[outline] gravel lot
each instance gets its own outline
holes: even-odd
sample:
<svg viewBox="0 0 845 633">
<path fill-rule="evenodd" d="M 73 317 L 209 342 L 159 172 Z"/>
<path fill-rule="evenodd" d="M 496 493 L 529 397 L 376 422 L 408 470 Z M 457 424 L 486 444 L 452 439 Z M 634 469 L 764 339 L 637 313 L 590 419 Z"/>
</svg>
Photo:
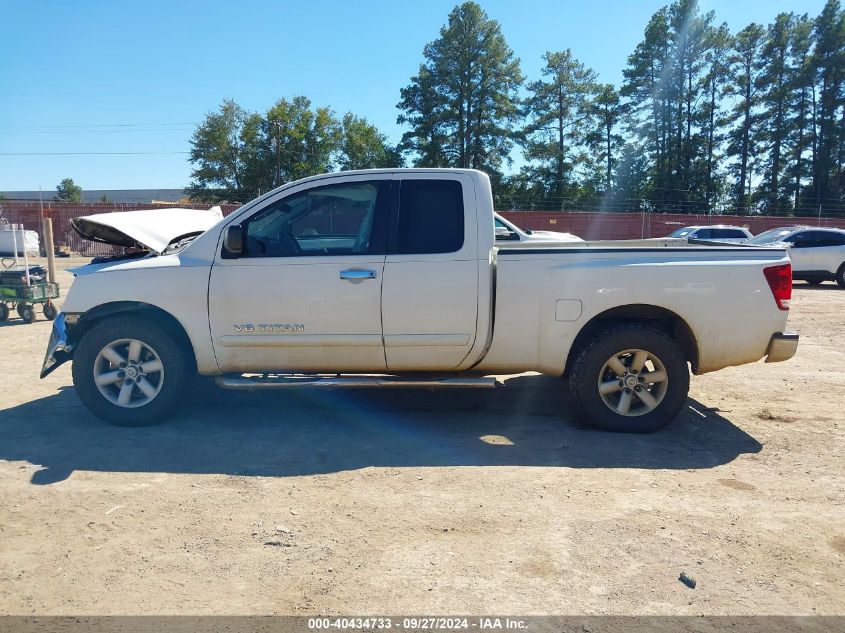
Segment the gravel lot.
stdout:
<svg viewBox="0 0 845 633">
<path fill-rule="evenodd" d="M 581 427 L 560 380 L 528 374 L 510 377 L 497 392 L 326 392 L 239 394 L 200 387 L 173 420 L 156 428 L 115 429 L 91 417 L 74 396 L 68 364 L 41 382 L 37 377 L 51 325 L 41 317 L 30 326 L 16 319 L 0 325 L 0 613 L 11 614 L 398 614 L 421 613 L 460 614 L 845 614 L 845 292 L 828 283 L 814 288 L 798 282 L 789 324 L 803 335 L 797 357 L 788 363 L 750 365 L 693 378 L 688 410 L 666 431 L 648 436 L 612 435 Z M 698 580 L 694 590 L 677 581 L 682 570 Z"/>
</svg>

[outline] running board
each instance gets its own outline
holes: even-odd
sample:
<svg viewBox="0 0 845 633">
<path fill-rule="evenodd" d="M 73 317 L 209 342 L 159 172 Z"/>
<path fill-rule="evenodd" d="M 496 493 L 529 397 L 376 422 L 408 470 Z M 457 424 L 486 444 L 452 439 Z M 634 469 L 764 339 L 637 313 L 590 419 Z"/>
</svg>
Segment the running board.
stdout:
<svg viewBox="0 0 845 633">
<path fill-rule="evenodd" d="M 246 376 L 222 376 L 215 379 L 217 385 L 223 388 L 237 390 L 252 390 L 298 388 L 434 388 L 494 388 L 498 385 L 494 377 L 452 377 L 408 378 L 400 376 L 370 375 L 287 375 L 265 374 Z"/>
</svg>

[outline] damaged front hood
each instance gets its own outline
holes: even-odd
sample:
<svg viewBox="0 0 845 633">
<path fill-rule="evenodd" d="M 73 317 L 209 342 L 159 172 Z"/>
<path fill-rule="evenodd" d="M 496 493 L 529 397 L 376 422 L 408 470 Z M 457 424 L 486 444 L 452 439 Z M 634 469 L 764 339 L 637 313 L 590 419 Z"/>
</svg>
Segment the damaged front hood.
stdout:
<svg viewBox="0 0 845 633">
<path fill-rule="evenodd" d="M 97 242 L 132 248 L 144 248 L 160 255 L 169 245 L 180 238 L 203 233 L 222 219 L 221 207 L 213 207 L 209 210 L 198 210 L 179 208 L 171 208 L 107 213 L 78 217 L 72 220 L 73 229 L 83 238 Z"/>
</svg>

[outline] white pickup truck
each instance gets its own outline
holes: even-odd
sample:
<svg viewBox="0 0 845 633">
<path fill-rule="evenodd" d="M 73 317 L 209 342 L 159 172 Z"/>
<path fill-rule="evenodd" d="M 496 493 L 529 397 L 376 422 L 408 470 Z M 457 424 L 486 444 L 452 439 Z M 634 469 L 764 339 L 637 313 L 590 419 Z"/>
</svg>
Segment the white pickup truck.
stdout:
<svg viewBox="0 0 845 633">
<path fill-rule="evenodd" d="M 222 387 L 236 389 L 328 387 L 496 387 L 495 375 L 534 371 L 568 378 L 577 405 L 598 428 L 616 431 L 650 432 L 668 424 L 684 406 L 689 386 L 689 365 L 695 375 L 766 358 L 768 362 L 788 360 L 797 351 L 798 335 L 785 330 L 792 286 L 789 258 L 782 248 L 714 247 L 655 242 L 580 242 L 548 248 L 497 248 L 494 241 L 494 212 L 488 176 L 472 169 L 412 169 L 347 172 L 312 177 L 288 184 L 249 203 L 195 237 L 183 222 L 169 244 L 161 239 L 146 257 L 92 264 L 79 270 L 55 323 L 41 374 L 42 378 L 71 357 L 73 381 L 79 397 L 95 415 L 121 425 L 149 424 L 170 415 L 194 375 L 214 376 Z M 134 238 L 114 224 L 100 232 L 89 222 L 89 237 L 128 245 Z"/>
</svg>

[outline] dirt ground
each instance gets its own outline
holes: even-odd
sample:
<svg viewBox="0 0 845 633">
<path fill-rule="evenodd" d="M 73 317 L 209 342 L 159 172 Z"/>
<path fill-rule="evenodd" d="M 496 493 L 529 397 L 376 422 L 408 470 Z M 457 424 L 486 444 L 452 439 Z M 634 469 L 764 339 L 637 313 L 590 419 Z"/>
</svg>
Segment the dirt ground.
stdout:
<svg viewBox="0 0 845 633">
<path fill-rule="evenodd" d="M 14 319 L 0 326 L 0 614 L 59 614 L 844 614 L 845 598 L 845 292 L 828 283 L 816 288 L 797 282 L 789 324 L 802 335 L 797 357 L 788 363 L 750 365 L 693 378 L 688 408 L 672 426 L 656 435 L 628 436 L 597 432 L 580 425 L 560 380 L 528 374 L 510 377 L 497 392 L 326 392 L 235 394 L 204 387 L 189 398 L 176 418 L 161 426 L 137 429 L 112 428 L 89 415 L 74 396 L 68 364 L 43 381 L 37 378 L 51 326 L 42 316 L 31 326 Z M 677 581 L 682 570 L 697 579 L 695 590 Z"/>
</svg>

